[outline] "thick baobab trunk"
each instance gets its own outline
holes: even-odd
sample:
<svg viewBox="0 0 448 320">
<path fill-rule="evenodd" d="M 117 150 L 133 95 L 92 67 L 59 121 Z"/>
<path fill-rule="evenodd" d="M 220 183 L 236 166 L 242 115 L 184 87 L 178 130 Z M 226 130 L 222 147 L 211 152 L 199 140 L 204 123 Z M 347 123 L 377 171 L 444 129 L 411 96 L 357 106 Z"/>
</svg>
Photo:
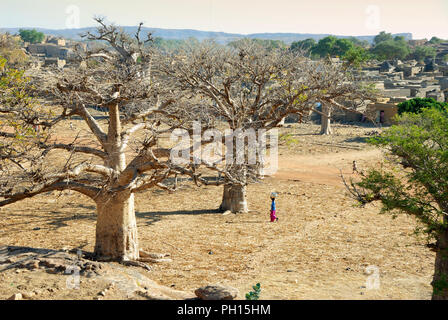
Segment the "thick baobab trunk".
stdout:
<svg viewBox="0 0 448 320">
<path fill-rule="evenodd" d="M 448 300 L 448 230 L 445 230 L 441 235 L 440 233 L 437 243 L 437 250 L 435 264 L 435 269 L 432 283 L 433 291 L 432 300 Z"/>
<path fill-rule="evenodd" d="M 139 252 L 136 221 L 134 207 L 134 194 L 127 192 L 121 192 L 108 196 L 104 196 L 97 200 L 97 216 L 95 254 L 99 260 L 113 260 L 118 261 L 139 260 Z"/>
<path fill-rule="evenodd" d="M 234 213 L 244 213 L 248 212 L 248 209 L 246 195 L 246 186 L 238 184 L 231 185 L 231 184 L 224 185 L 223 197 L 222 202 L 220 206 L 220 210 L 225 211 L 229 210 Z"/>
<path fill-rule="evenodd" d="M 134 195 L 128 190 L 111 192 L 105 190 L 96 198 L 98 215 L 96 229 L 96 237 L 95 254 L 99 260 L 114 260 L 118 261 L 139 260 L 139 252 L 136 222 L 134 204 Z M 121 130 L 119 107 L 116 103 L 109 106 L 109 114 L 110 120 L 106 146 L 105 150 L 109 156 L 105 162 L 105 166 L 112 168 L 117 172 L 121 172 L 125 169 L 126 165 L 125 153 L 122 149 L 122 143 L 120 134 Z M 118 185 L 112 187 L 121 187 Z"/>
<path fill-rule="evenodd" d="M 330 135 L 332 134 L 331 123 L 331 108 L 324 104 L 322 107 L 322 111 L 323 115 L 321 115 L 321 130 L 320 134 L 325 135 Z"/>
</svg>

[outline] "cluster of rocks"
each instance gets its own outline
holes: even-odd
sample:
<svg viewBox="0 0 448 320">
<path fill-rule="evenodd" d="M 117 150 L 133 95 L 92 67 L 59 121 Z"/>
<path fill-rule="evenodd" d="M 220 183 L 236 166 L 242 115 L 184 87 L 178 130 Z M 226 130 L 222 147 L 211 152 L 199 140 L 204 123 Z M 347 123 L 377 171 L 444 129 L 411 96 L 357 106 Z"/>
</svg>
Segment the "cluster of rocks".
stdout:
<svg viewBox="0 0 448 320">
<path fill-rule="evenodd" d="M 90 276 L 93 274 L 100 274 L 103 267 L 103 263 L 88 260 L 83 258 L 81 253 L 75 254 L 65 251 L 59 251 L 48 249 L 41 249 L 24 247 L 8 246 L 0 247 L 0 271 L 10 269 L 21 269 L 25 268 L 29 270 L 43 269 L 49 273 L 67 273 L 76 270 L 82 275 Z"/>
<path fill-rule="evenodd" d="M 151 300 L 169 300 L 173 299 L 190 300 L 232 300 L 238 297 L 239 291 L 232 287 L 221 285 L 210 285 L 199 288 L 194 293 L 177 290 L 159 285 L 139 272 L 138 269 L 127 268 L 118 264 L 113 264 L 89 260 L 89 254 L 78 250 L 57 250 L 12 246 L 0 246 L 0 272 L 10 269 L 15 269 L 18 274 L 22 269 L 39 270 L 54 274 L 69 275 L 75 270 L 81 275 L 89 278 L 102 279 L 110 284 L 99 292 L 93 299 L 101 300 L 108 296 L 112 289 L 120 290 L 128 299 L 136 295 Z M 172 262 L 167 253 L 161 254 L 140 251 L 142 261 L 154 263 Z M 34 292 L 18 292 L 6 299 L 13 300 L 32 299 Z"/>
</svg>

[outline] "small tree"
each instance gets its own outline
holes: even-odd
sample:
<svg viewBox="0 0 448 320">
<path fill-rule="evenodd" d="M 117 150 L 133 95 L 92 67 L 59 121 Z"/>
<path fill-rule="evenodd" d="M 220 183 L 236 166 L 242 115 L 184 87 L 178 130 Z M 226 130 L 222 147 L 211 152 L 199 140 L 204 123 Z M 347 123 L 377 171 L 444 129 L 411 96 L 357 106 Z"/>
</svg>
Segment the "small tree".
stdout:
<svg viewBox="0 0 448 320">
<path fill-rule="evenodd" d="M 30 30 L 24 29 L 20 29 L 19 32 L 19 34 L 21 38 L 24 42 L 35 43 L 39 43 L 43 41 L 45 37 L 44 33 L 36 31 L 35 29 Z"/>
<path fill-rule="evenodd" d="M 345 55 L 346 53 L 354 48 L 354 46 L 353 42 L 348 39 L 338 39 L 334 44 L 331 51 L 331 55 L 341 57 Z"/>
<path fill-rule="evenodd" d="M 448 105 L 448 103 L 439 102 L 432 98 L 419 98 L 417 97 L 398 104 L 398 114 L 409 113 L 420 113 L 426 108 L 434 108 L 440 110 L 441 110 L 445 109 Z"/>
<path fill-rule="evenodd" d="M 405 41 L 400 38 L 393 40 L 382 41 L 375 46 L 371 51 L 377 58 L 381 60 L 404 59 L 410 54 L 410 49 L 408 45 Z"/>
<path fill-rule="evenodd" d="M 433 58 L 436 56 L 437 52 L 438 51 L 434 48 L 429 46 L 417 46 L 412 54 L 412 56 L 413 58 L 418 61 L 424 61 L 425 58 Z"/>
<path fill-rule="evenodd" d="M 311 53 L 321 57 L 325 57 L 331 55 L 332 55 L 332 51 L 335 44 L 338 39 L 336 37 L 332 36 L 328 36 L 320 40 L 312 49 Z"/>
<path fill-rule="evenodd" d="M 360 182 L 351 182 L 349 186 L 346 182 L 347 188 L 354 197 L 363 204 L 376 200 L 381 201 L 383 205 L 382 212 L 405 213 L 414 216 L 423 227 L 421 231 L 437 240 L 435 271 L 432 283 L 433 289 L 433 299 L 448 299 L 448 136 L 448 109 L 440 110 L 434 108 L 422 110 L 419 114 L 406 113 L 399 117 L 398 124 L 385 131 L 381 136 L 370 140 L 373 144 L 387 149 L 391 159 L 390 167 L 384 167 L 379 170 L 373 169 L 363 176 Z"/>
<path fill-rule="evenodd" d="M 443 40 L 435 36 L 433 36 L 429 41 L 429 43 L 434 44 L 438 44 L 442 42 L 443 42 Z"/>
<path fill-rule="evenodd" d="M 290 50 L 293 51 L 301 51 L 310 52 L 315 45 L 316 45 L 316 41 L 314 39 L 310 38 L 304 40 L 292 42 L 290 46 Z"/>
<path fill-rule="evenodd" d="M 448 63 L 448 54 L 446 54 L 442 57 L 442 61 L 446 63 Z"/>
<path fill-rule="evenodd" d="M 364 48 L 357 46 L 350 48 L 347 52 L 346 51 L 342 58 L 345 62 L 346 66 L 351 66 L 358 69 L 362 68 L 362 67 L 365 63 L 371 59 L 371 56 Z"/>
<path fill-rule="evenodd" d="M 360 47 L 365 48 L 369 47 L 370 44 L 369 43 L 367 40 L 361 40 L 355 37 L 352 36 L 347 39 L 350 40 L 356 46 Z"/>
<path fill-rule="evenodd" d="M 347 39 L 339 39 L 333 36 L 328 36 L 318 41 L 316 45 L 312 47 L 311 51 L 312 53 L 321 57 L 333 56 L 337 56 L 341 57 L 345 55 L 349 51 L 354 48 L 354 44 L 351 40 Z"/>
<path fill-rule="evenodd" d="M 382 42 L 393 40 L 393 37 L 391 33 L 386 33 L 385 31 L 381 31 L 377 36 L 375 36 L 374 40 L 374 44 L 377 45 Z"/>
<path fill-rule="evenodd" d="M 13 179 L 13 171 L 9 170 L 11 167 L 20 169 L 34 161 L 34 153 L 41 141 L 45 140 L 47 136 L 44 132 L 38 134 L 35 129 L 35 124 L 38 120 L 39 115 L 43 116 L 45 112 L 39 108 L 34 99 L 28 94 L 32 88 L 30 81 L 24 76 L 24 72 L 10 67 L 5 59 L 0 56 L 0 160 L 0 182 L 1 180 L 4 188 L 0 188 L 0 198 L 3 192 L 11 192 L 14 184 Z"/>
</svg>

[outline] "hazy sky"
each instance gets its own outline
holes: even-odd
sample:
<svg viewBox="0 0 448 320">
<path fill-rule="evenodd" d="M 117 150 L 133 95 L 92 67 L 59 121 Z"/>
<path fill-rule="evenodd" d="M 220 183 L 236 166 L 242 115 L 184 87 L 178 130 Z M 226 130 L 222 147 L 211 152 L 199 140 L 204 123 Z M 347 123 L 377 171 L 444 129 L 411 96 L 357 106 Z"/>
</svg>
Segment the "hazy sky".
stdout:
<svg viewBox="0 0 448 320">
<path fill-rule="evenodd" d="M 448 0 L 292 0 L 123 0 L 119 1 L 113 0 L 1 0 L 0 27 L 24 27 L 67 28 L 93 26 L 92 16 L 97 15 L 107 16 L 108 20 L 121 25 L 137 25 L 141 20 L 149 27 L 181 29 L 194 29 L 210 31 L 219 31 L 248 34 L 262 32 L 327 33 L 342 35 L 373 35 L 383 30 L 394 33 L 407 32 L 413 33 L 415 39 L 436 36 L 448 39 Z"/>
</svg>

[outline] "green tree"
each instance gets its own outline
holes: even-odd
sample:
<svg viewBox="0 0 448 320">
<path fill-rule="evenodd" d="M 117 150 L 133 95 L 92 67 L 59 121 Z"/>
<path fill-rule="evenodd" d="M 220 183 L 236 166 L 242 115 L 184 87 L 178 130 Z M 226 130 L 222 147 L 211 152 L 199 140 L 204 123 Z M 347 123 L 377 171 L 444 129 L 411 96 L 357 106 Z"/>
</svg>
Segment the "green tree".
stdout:
<svg viewBox="0 0 448 320">
<path fill-rule="evenodd" d="M 374 40 L 374 44 L 377 45 L 382 42 L 389 41 L 393 40 L 393 37 L 391 33 L 386 33 L 385 31 L 381 31 L 377 36 L 375 36 Z"/>
<path fill-rule="evenodd" d="M 311 50 L 312 53 L 321 57 L 330 56 L 342 56 L 346 54 L 350 49 L 354 48 L 353 42 L 348 39 L 339 39 L 333 36 L 329 36 L 320 40 Z"/>
<path fill-rule="evenodd" d="M 377 44 L 371 51 L 377 58 L 381 60 L 404 59 L 410 54 L 410 49 L 407 43 L 403 40 L 399 39 L 400 40 L 391 40 L 383 41 Z"/>
<path fill-rule="evenodd" d="M 448 54 L 447 54 L 442 57 L 442 61 L 447 62 L 448 62 Z"/>
<path fill-rule="evenodd" d="M 11 180 L 11 173 L 8 169 L 9 165 L 20 167 L 26 167 L 31 161 L 35 160 L 33 152 L 44 138 L 45 133 L 38 134 L 33 128 L 37 121 L 39 115 L 44 116 L 49 115 L 40 109 L 35 100 L 29 94 L 33 89 L 28 78 L 24 76 L 24 71 L 18 70 L 10 67 L 6 60 L 0 56 L 0 138 L 0 179 L 3 183 L 5 178 Z"/>
<path fill-rule="evenodd" d="M 439 102 L 432 98 L 414 98 L 409 100 L 408 100 L 399 104 L 398 105 L 398 114 L 409 113 L 420 113 L 426 108 L 434 108 L 440 110 L 444 110 L 447 106 L 448 108 L 448 103 L 445 103 Z"/>
<path fill-rule="evenodd" d="M 442 42 L 443 40 L 439 38 L 434 36 L 435 37 L 433 37 L 428 41 L 432 44 L 438 44 Z"/>
<path fill-rule="evenodd" d="M 412 54 L 413 58 L 418 61 L 422 61 L 426 58 L 433 58 L 436 56 L 437 52 L 437 51 L 435 48 L 427 46 L 417 46 Z"/>
<path fill-rule="evenodd" d="M 347 39 L 338 39 L 334 44 L 331 50 L 331 55 L 336 56 L 343 56 L 350 50 L 354 48 L 354 43 Z"/>
<path fill-rule="evenodd" d="M 333 36 L 329 36 L 319 40 L 319 41 L 316 46 L 313 47 L 311 52 L 321 57 L 324 57 L 332 54 L 332 49 L 337 40 L 337 38 Z"/>
<path fill-rule="evenodd" d="M 367 50 L 361 47 L 357 46 L 351 48 L 343 55 L 342 59 L 345 61 L 346 65 L 355 66 L 353 67 L 360 68 L 366 62 L 371 59 L 371 57 Z"/>
<path fill-rule="evenodd" d="M 303 50 L 307 52 L 308 52 L 316 45 L 316 41 L 313 39 L 311 38 L 291 43 L 290 50 L 292 51 Z"/>
<path fill-rule="evenodd" d="M 363 48 L 367 48 L 369 46 L 369 42 L 366 40 L 361 40 L 357 38 L 352 36 L 352 37 L 347 38 L 356 46 L 363 47 Z"/>
<path fill-rule="evenodd" d="M 432 283 L 433 291 L 433 299 L 448 300 L 448 153 L 448 109 L 440 110 L 431 107 L 418 114 L 406 113 L 398 117 L 398 125 L 393 126 L 378 137 L 369 141 L 374 145 L 384 148 L 389 152 L 390 158 L 389 164 L 379 169 L 370 169 L 368 173 L 364 174 L 360 183 L 351 181 L 350 186 L 344 181 L 351 194 L 364 204 L 378 199 L 383 205 L 382 212 L 389 212 L 395 215 L 401 212 L 415 217 L 419 223 L 418 232 L 423 232 L 437 241 L 436 252 L 435 270 Z"/>
<path fill-rule="evenodd" d="M 39 43 L 43 41 L 45 37 L 44 33 L 36 31 L 35 29 L 31 30 L 21 29 L 19 30 L 19 34 L 21 38 L 24 42 L 35 43 Z"/>
</svg>

